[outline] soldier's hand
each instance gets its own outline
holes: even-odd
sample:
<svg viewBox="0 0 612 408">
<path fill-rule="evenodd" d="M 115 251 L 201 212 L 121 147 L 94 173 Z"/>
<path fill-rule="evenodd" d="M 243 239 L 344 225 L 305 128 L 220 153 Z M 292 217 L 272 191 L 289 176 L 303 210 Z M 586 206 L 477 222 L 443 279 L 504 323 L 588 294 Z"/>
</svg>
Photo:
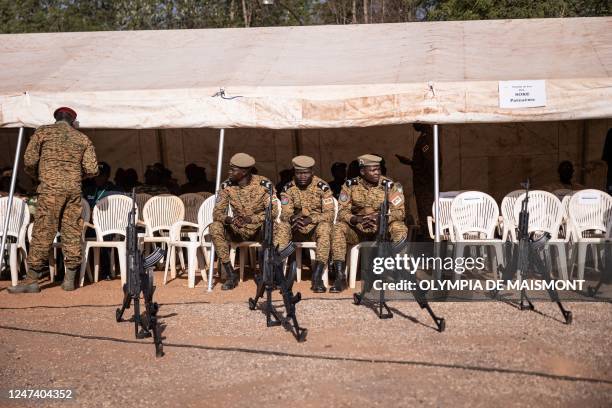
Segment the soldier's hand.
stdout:
<svg viewBox="0 0 612 408">
<path fill-rule="evenodd" d="M 354 215 L 350 220 L 350 224 L 355 225 L 362 224 L 364 221 L 365 217 L 360 215 Z"/>
<path fill-rule="evenodd" d="M 233 217 L 227 216 L 224 220 L 224 224 L 229 225 L 233 224 L 233 219 L 234 221 Z"/>
<path fill-rule="evenodd" d="M 252 222 L 252 218 L 249 216 L 245 216 L 241 217 L 244 224 L 244 225 L 251 224 Z"/>
<path fill-rule="evenodd" d="M 244 218 L 245 217 L 239 216 L 233 218 L 233 225 L 239 228 L 245 225 Z"/>
<path fill-rule="evenodd" d="M 395 155 L 400 162 L 401 163 L 406 165 L 410 165 L 412 164 L 412 160 L 406 157 L 401 155 L 397 154 Z"/>
</svg>

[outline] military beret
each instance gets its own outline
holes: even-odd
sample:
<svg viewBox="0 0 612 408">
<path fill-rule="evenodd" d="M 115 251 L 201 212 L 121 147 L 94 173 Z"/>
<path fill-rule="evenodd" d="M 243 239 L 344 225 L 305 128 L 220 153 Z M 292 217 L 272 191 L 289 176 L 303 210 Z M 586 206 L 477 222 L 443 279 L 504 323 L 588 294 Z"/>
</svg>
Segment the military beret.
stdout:
<svg viewBox="0 0 612 408">
<path fill-rule="evenodd" d="M 362 166 L 372 166 L 379 165 L 382 160 L 382 158 L 378 156 L 371 154 L 366 154 L 358 157 L 359 165 Z"/>
<path fill-rule="evenodd" d="M 251 156 L 245 153 L 238 153 L 234 155 L 233 155 L 230 160 L 230 165 L 231 165 L 242 168 L 248 168 L 254 166 L 256 162 L 254 158 Z"/>
<path fill-rule="evenodd" d="M 68 107 L 60 107 L 54 111 L 54 118 L 56 114 L 62 112 L 66 113 L 70 115 L 75 119 L 77 118 L 77 113 L 72 109 Z"/>
<path fill-rule="evenodd" d="M 315 164 L 315 160 L 311 157 L 303 155 L 295 157 L 292 160 L 292 164 L 295 169 L 300 170 L 308 169 L 314 166 Z"/>
</svg>

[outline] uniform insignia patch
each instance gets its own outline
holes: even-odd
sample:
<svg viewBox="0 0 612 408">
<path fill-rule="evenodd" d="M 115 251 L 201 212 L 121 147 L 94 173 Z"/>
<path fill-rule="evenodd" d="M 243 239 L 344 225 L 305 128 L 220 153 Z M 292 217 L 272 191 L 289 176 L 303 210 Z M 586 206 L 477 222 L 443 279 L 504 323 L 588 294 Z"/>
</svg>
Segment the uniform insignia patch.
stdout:
<svg viewBox="0 0 612 408">
<path fill-rule="evenodd" d="M 333 203 L 333 199 L 331 197 L 323 199 L 323 204 L 326 205 L 324 204 L 329 204 Z"/>
<path fill-rule="evenodd" d="M 356 185 L 358 184 L 358 182 L 357 178 L 351 178 L 353 179 L 348 179 L 346 182 L 346 184 L 347 186 Z"/>
<path fill-rule="evenodd" d="M 339 201 L 345 202 L 348 201 L 348 195 L 346 193 L 342 192 L 339 197 Z"/>
<path fill-rule="evenodd" d="M 397 206 L 403 202 L 401 195 L 396 195 L 391 198 L 391 203 L 395 206 Z"/>
<path fill-rule="evenodd" d="M 320 189 L 324 191 L 328 191 L 330 189 L 328 185 L 327 184 L 323 182 L 319 182 L 317 185 Z"/>
<path fill-rule="evenodd" d="M 289 202 L 289 198 L 285 196 L 282 196 L 281 200 L 281 204 L 283 205 L 287 205 Z"/>
</svg>

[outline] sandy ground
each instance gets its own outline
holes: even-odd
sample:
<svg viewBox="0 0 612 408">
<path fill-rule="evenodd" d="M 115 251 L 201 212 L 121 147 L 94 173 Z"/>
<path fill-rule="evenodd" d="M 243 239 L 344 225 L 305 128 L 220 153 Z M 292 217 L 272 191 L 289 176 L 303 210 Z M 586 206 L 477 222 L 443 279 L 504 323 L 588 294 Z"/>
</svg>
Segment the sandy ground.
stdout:
<svg viewBox="0 0 612 408">
<path fill-rule="evenodd" d="M 161 304 L 165 357 L 156 358 L 151 340 L 135 340 L 131 323 L 115 323 L 115 310 L 122 297 L 119 280 L 103 281 L 68 294 L 56 285 L 49 285 L 41 294 L 9 295 L 5 289 L 9 281 L 0 281 L 0 406 L 32 406 L 127 407 L 138 406 L 173 407 L 232 406 L 245 407 L 296 404 L 303 406 L 491 406 L 612 406 L 612 304 L 567 304 L 575 315 L 572 326 L 563 325 L 554 303 L 537 303 L 538 312 L 518 311 L 514 306 L 498 302 L 433 304 L 435 311 L 446 319 L 446 332 L 438 333 L 426 312 L 411 302 L 393 302 L 395 317 L 381 321 L 368 307 L 352 305 L 351 290 L 338 295 L 313 295 L 307 281 L 295 284 L 305 297 L 297 307 L 300 323 L 309 330 L 306 343 L 299 343 L 281 327 L 266 328 L 263 312 L 248 310 L 247 300 L 254 292 L 254 283 L 249 280 L 230 293 L 221 291 L 218 286 L 209 294 L 201 281 L 195 289 L 186 288 L 186 278 L 179 278 L 158 289 L 155 299 Z M 75 390 L 74 401 L 28 401 L 7 399 L 8 388 L 69 388 Z"/>
</svg>

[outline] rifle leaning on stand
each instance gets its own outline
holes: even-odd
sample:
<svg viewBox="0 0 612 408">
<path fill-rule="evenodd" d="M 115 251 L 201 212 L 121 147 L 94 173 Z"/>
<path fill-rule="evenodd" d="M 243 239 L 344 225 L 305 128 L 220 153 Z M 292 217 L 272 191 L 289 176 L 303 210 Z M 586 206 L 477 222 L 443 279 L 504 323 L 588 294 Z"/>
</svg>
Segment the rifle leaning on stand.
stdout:
<svg viewBox="0 0 612 408">
<path fill-rule="evenodd" d="M 407 247 L 407 242 L 403 241 L 393 244 L 390 239 L 389 230 L 389 190 L 393 184 L 391 181 L 383 180 L 384 192 L 384 198 L 378 213 L 376 240 L 375 243 L 375 256 L 379 258 L 393 257 Z M 416 289 L 411 292 L 421 309 L 426 309 L 440 332 L 445 331 L 445 320 L 436 316 L 432 310 L 425 296 L 425 293 L 419 288 L 417 283 Z M 371 290 L 373 285 L 373 274 L 365 274 L 363 286 L 360 293 L 354 293 L 353 298 L 355 305 L 360 305 L 365 298 L 365 294 Z M 378 315 L 381 320 L 394 317 L 386 302 L 385 293 L 383 288 L 379 292 L 378 309 Z M 416 274 L 410 273 L 410 280 L 416 284 Z M 395 279 L 399 277 L 398 273 L 393 273 Z M 372 276 L 370 279 L 366 277 Z"/>
<path fill-rule="evenodd" d="M 255 298 L 249 298 L 249 309 L 256 310 L 259 299 L 266 293 L 265 305 L 261 309 L 265 311 L 267 327 L 282 325 L 295 336 L 298 342 L 306 341 L 307 329 L 299 326 L 296 316 L 296 305 L 301 299 L 301 295 L 298 291 L 294 296 L 292 289 L 296 266 L 294 258 L 290 264 L 290 271 L 286 278 L 284 274 L 284 260 L 294 253 L 295 247 L 292 241 L 281 253 L 274 245 L 274 220 L 272 215 L 273 195 L 273 187 L 269 181 L 262 181 L 262 185 L 268 190 L 269 202 L 266 208 L 264 226 L 264 238 L 262 243 L 259 261 L 260 261 L 261 272 L 255 275 L 255 280 L 257 285 Z M 272 302 L 272 291 L 279 288 L 286 312 L 284 316 L 275 309 Z"/>
<path fill-rule="evenodd" d="M 556 302 L 564 318 L 566 324 L 571 324 L 573 319 L 571 311 L 565 309 L 562 304 L 555 288 L 548 285 L 552 280 L 549 268 L 551 265 L 549 249 L 546 248 L 547 244 L 551 237 L 550 233 L 544 233 L 539 239 L 535 240 L 533 234 L 529 235 L 529 212 L 528 208 L 530 183 L 528 179 L 523 185 L 525 189 L 525 197 L 521 205 L 521 210 L 519 214 L 518 239 L 518 247 L 513 250 L 511 261 L 505 269 L 502 275 L 506 282 L 515 276 L 519 279 L 523 279 L 529 271 L 534 271 L 537 275 L 542 276 L 547 284 L 547 291 L 551 300 Z M 535 310 L 534 306 L 527 295 L 526 289 L 522 288 L 521 291 L 519 307 L 520 310 Z M 541 257 L 542 253 L 545 256 L 543 261 Z"/>
<path fill-rule="evenodd" d="M 159 247 L 152 253 L 144 258 L 138 247 L 138 238 L 136 226 L 136 210 L 135 191 L 132 190 L 132 210 L 130 211 L 126 231 L 127 282 L 123 286 L 124 296 L 121 308 L 116 309 L 116 321 L 121 323 L 123 314 L 133 301 L 134 311 L 133 319 L 136 339 L 141 339 L 153 336 L 157 358 L 164 355 L 162 340 L 157 319 L 157 313 L 160 306 L 152 300 L 155 289 L 151 268 L 164 257 L 164 251 Z M 140 296 L 141 292 L 144 302 L 145 310 L 141 317 L 140 308 Z"/>
</svg>

